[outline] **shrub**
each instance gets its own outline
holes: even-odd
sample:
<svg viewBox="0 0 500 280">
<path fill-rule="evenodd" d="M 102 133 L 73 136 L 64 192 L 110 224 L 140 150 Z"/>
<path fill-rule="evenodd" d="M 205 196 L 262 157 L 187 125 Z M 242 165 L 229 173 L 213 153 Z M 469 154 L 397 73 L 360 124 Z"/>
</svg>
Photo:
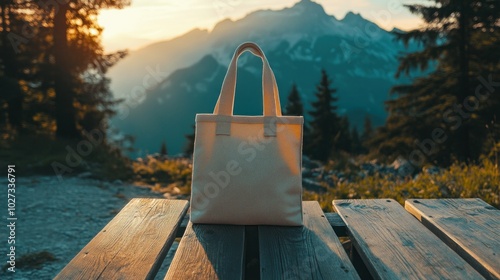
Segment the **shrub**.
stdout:
<svg viewBox="0 0 500 280">
<path fill-rule="evenodd" d="M 333 211 L 331 203 L 333 199 L 357 199 L 380 198 L 392 198 L 403 204 L 406 199 L 411 198 L 470 198 L 477 197 L 498 208 L 500 207 L 500 174 L 498 166 L 488 159 L 484 159 L 480 164 L 466 164 L 457 162 L 448 168 L 437 174 L 430 174 L 425 171 L 419 174 L 414 178 L 400 178 L 390 175 L 383 175 L 377 174 L 363 178 L 358 178 L 350 181 L 338 182 L 335 187 L 322 183 L 328 191 L 324 194 L 320 194 L 308 192 L 304 192 L 304 200 L 318 200 L 325 211 Z"/>
<path fill-rule="evenodd" d="M 41 268 L 44 263 L 56 261 L 57 259 L 53 254 L 47 251 L 39 251 L 41 252 L 28 253 L 24 255 L 20 256 L 16 262 L 16 268 L 22 268 L 37 269 Z M 3 266 L 3 270 L 6 271 L 10 265 L 8 264 Z"/>
<path fill-rule="evenodd" d="M 133 171 L 136 175 L 136 179 L 141 182 L 151 185 L 156 185 L 153 189 L 154 191 L 163 192 L 171 191 L 175 188 L 178 188 L 177 192 L 184 194 L 189 194 L 191 190 L 191 171 L 192 165 L 189 159 L 182 158 L 168 159 L 156 158 L 152 156 L 148 156 L 144 159 L 133 162 Z"/>
</svg>

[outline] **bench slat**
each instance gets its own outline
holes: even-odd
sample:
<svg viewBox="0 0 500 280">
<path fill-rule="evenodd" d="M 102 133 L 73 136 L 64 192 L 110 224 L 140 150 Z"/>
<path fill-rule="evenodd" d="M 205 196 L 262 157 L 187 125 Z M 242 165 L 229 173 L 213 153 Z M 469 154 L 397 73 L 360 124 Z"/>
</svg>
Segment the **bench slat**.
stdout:
<svg viewBox="0 0 500 280">
<path fill-rule="evenodd" d="M 339 213 L 325 213 L 325 215 L 332 228 L 333 228 L 337 236 L 347 236 L 347 229 L 344 222 L 338 214 Z M 183 219 L 177 231 L 177 233 L 176 237 L 182 237 L 189 221 L 189 215 L 186 215 Z"/>
<path fill-rule="evenodd" d="M 477 270 L 488 279 L 500 279 L 500 211 L 479 199 L 410 199 L 405 202 L 405 208 L 468 262 Z"/>
<path fill-rule="evenodd" d="M 242 279 L 244 272 L 244 258 L 245 226 L 219 225 L 208 225 L 198 224 L 194 225 L 189 222 L 165 278 L 174 280 L 179 279 Z"/>
<path fill-rule="evenodd" d="M 259 226 L 259 240 L 261 275 L 261 279 L 360 279 L 347 255 L 320 207 L 317 201 L 311 201 L 309 202 L 303 202 L 304 220 L 304 227 Z"/>
<path fill-rule="evenodd" d="M 413 217 L 398 203 L 391 199 L 366 199 L 364 200 L 334 200 L 333 205 L 346 224 L 352 241 L 374 279 L 484 279 L 481 275 L 430 231 Z"/>
<path fill-rule="evenodd" d="M 175 237 L 177 228 L 186 212 L 188 207 L 188 201 L 177 200 L 155 199 L 138 198 L 132 200 L 88 243 L 54 279 L 151 279 L 155 276 Z"/>
<path fill-rule="evenodd" d="M 326 217 L 329 223 L 335 232 L 335 234 L 339 237 L 347 236 L 347 229 L 345 224 L 341 217 L 336 213 L 325 213 L 325 217 Z"/>
</svg>

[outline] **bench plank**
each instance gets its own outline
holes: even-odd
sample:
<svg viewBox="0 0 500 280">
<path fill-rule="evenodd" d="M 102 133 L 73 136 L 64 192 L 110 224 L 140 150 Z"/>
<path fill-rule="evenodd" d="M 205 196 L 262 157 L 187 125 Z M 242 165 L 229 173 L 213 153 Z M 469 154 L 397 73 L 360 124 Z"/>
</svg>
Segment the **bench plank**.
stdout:
<svg viewBox="0 0 500 280">
<path fill-rule="evenodd" d="M 244 258 L 245 226 L 193 224 L 189 222 L 165 278 L 174 280 L 179 279 L 242 279 L 244 274 Z"/>
<path fill-rule="evenodd" d="M 484 276 L 488 279 L 500 279 L 500 210 L 496 209 L 480 199 L 410 199 L 405 202 L 405 208 L 442 240 L 455 251 Z"/>
<path fill-rule="evenodd" d="M 345 224 L 341 217 L 336 213 L 325 213 L 325 215 L 328 221 L 338 237 L 348 236 L 347 235 L 347 229 Z"/>
<path fill-rule="evenodd" d="M 304 227 L 259 226 L 259 239 L 261 279 L 360 279 L 342 246 L 316 200 L 308 202 L 303 202 L 304 220 Z"/>
<path fill-rule="evenodd" d="M 346 224 L 353 244 L 363 260 L 374 279 L 484 279 L 481 275 L 430 231 L 413 217 L 398 203 L 391 199 L 366 199 L 364 200 L 334 200 L 333 205 Z"/>
<path fill-rule="evenodd" d="M 132 200 L 86 245 L 54 279 L 134 279 L 151 279 L 155 276 L 175 237 L 177 228 L 186 212 L 188 207 L 188 201 L 177 200 L 155 199 L 138 198 Z"/>
<path fill-rule="evenodd" d="M 339 213 L 325 213 L 325 215 L 332 228 L 333 228 L 337 236 L 341 237 L 342 236 L 347 236 L 347 229 L 344 222 L 338 214 Z M 182 237 L 189 221 L 189 215 L 186 215 L 183 219 L 177 231 L 177 233 L 176 237 Z"/>
</svg>

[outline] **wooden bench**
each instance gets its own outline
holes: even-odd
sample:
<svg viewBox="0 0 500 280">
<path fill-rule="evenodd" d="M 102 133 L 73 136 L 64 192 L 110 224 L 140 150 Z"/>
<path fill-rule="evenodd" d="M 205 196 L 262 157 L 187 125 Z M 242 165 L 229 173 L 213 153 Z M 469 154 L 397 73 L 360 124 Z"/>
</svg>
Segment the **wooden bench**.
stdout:
<svg viewBox="0 0 500 280">
<path fill-rule="evenodd" d="M 498 272 L 498 266 L 483 265 L 488 273 L 468 259 L 481 260 L 478 254 L 470 254 L 466 257 L 450 248 L 450 243 L 444 242 L 436 235 L 395 201 L 388 199 L 366 200 L 337 200 L 333 202 L 337 213 L 323 213 L 317 202 L 303 202 L 304 227 L 208 225 L 193 225 L 186 214 L 188 201 L 157 199 L 133 199 L 124 208 L 59 274 L 55 279 L 153 279 L 167 252 L 176 236 L 183 236 L 178 247 L 164 279 L 378 279 L 485 279 L 499 279 L 494 272 Z M 486 231 L 475 236 L 488 235 L 490 242 L 485 245 L 498 257 L 500 241 L 496 232 Z M 487 211 L 476 211 L 478 217 L 485 213 L 493 215 L 487 221 L 495 230 L 499 222 L 497 209 L 488 207 Z M 342 245 L 338 236 L 348 236 L 354 246 Z M 476 244 L 473 251 L 482 251 Z M 486 251 L 481 257 L 489 256 L 490 251 Z"/>
<path fill-rule="evenodd" d="M 487 279 L 500 279 L 500 211 L 479 199 L 415 199 L 405 201 L 405 208 L 419 220 L 445 243 L 456 252 Z"/>
</svg>

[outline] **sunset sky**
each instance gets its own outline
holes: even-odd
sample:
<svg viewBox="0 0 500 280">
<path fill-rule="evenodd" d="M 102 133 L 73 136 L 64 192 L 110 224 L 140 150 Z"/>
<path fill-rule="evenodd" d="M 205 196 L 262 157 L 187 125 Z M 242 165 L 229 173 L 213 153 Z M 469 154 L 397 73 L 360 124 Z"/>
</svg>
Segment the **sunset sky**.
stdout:
<svg viewBox="0 0 500 280">
<path fill-rule="evenodd" d="M 184 0 L 180 1 L 168 0 L 132 0 L 132 5 L 122 10 L 104 10 L 99 17 L 100 24 L 104 27 L 103 40 L 106 51 L 112 51 L 127 48 L 132 50 L 150 43 L 176 37 L 194 28 L 212 29 L 215 24 L 223 19 L 228 18 L 235 20 L 240 19 L 250 12 L 261 9 L 279 9 L 292 6 L 300 0 Z M 403 4 L 427 2 L 423 0 L 357 0 L 353 1 L 339 0 L 315 0 L 322 5 L 328 14 L 333 15 L 338 19 L 342 19 L 348 11 L 359 13 L 364 17 L 376 23 L 384 29 L 390 30 L 394 27 L 407 30 L 417 27 L 421 21 L 415 16 L 409 13 Z"/>
</svg>

